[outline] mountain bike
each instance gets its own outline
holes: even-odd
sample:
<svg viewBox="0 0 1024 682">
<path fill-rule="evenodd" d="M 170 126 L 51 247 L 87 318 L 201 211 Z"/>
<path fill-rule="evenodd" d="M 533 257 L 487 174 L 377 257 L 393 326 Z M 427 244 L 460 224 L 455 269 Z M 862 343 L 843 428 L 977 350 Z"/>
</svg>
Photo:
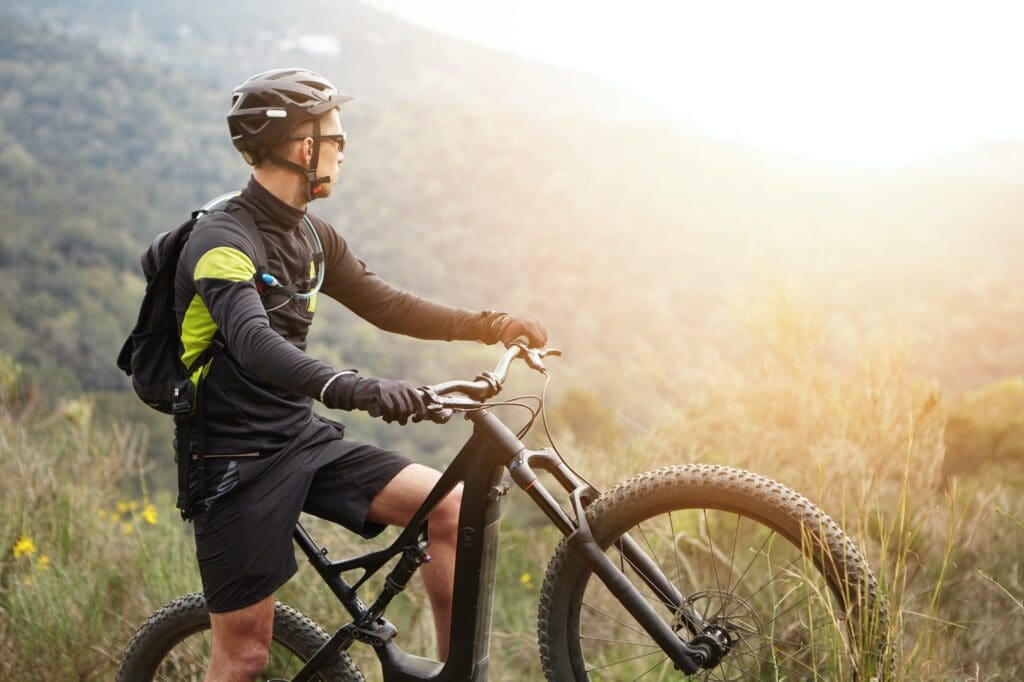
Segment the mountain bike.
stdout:
<svg viewBox="0 0 1024 682">
<path fill-rule="evenodd" d="M 404 530 L 386 549 L 334 562 L 299 523 L 293 539 L 353 620 L 332 634 L 289 606 L 276 604 L 271 655 L 264 675 L 271 680 L 364 680 L 347 652 L 355 644 L 373 647 L 385 682 L 488 680 L 489 646 L 502 501 L 512 485 L 520 487 L 564 536 L 549 563 L 540 593 L 537 633 L 542 667 L 548 680 L 785 679 L 846 679 L 880 677 L 885 668 L 885 607 L 873 575 L 855 545 L 831 519 L 801 495 L 765 477 L 731 467 L 694 464 L 665 467 L 636 475 L 603 493 L 570 466 L 551 440 L 543 405 L 550 377 L 543 360 L 559 351 L 531 349 L 519 341 L 505 352 L 495 369 L 469 381 L 450 381 L 422 389 L 431 420 L 445 422 L 458 412 L 472 422 L 474 431 Z M 386 608 L 428 558 L 430 511 L 460 482 L 464 484 L 456 559 L 450 655 L 444 663 L 409 654 L 398 646 L 397 628 L 384 617 Z M 174 599 L 147 620 L 130 641 L 117 672 L 118 681 L 201 680 L 209 655 L 209 617 L 201 592 Z M 547 377 L 540 397 L 494 402 L 517 358 Z M 497 405 L 520 405 L 532 415 L 524 427 L 514 431 L 491 411 Z M 521 440 L 540 414 L 551 447 L 532 451 Z M 369 606 L 358 594 L 370 578 L 390 567 Z M 546 472 L 563 491 L 553 495 L 537 475 Z M 350 585 L 342 574 L 362 571 Z"/>
</svg>

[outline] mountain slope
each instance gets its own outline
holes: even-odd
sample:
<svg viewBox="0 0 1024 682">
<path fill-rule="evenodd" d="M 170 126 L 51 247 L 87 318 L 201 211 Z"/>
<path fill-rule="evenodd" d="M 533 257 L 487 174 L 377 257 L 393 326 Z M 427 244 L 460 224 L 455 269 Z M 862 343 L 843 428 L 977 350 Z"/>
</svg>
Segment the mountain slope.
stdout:
<svg viewBox="0 0 1024 682">
<path fill-rule="evenodd" d="M 176 68 L 226 89 L 256 71 L 286 64 L 301 64 L 330 75 L 342 88 L 361 99 L 393 106 L 396 102 L 423 101 L 438 106 L 482 105 L 554 114 L 583 113 L 589 116 L 651 120 L 663 118 L 656 110 L 597 77 L 529 61 L 426 30 L 354 0 L 312 0 L 303 4 L 301 11 L 270 0 L 206 3 L 176 0 L 143 6 L 121 0 L 50 0 L 42 7 L 24 7 L 22 16 L 47 23 L 58 31 L 90 36 L 112 51 Z"/>
<path fill-rule="evenodd" d="M 364 78 L 365 94 L 343 109 L 351 140 L 339 196 L 312 208 L 332 221 L 373 269 L 412 291 L 460 305 L 530 311 L 552 321 L 553 338 L 567 349 L 575 379 L 599 391 L 617 391 L 632 383 L 618 376 L 687 377 L 705 353 L 743 353 L 741 308 L 776 287 L 801 292 L 841 328 L 909 326 L 932 346 L 928 369 L 956 386 L 986 380 L 1007 367 L 1019 367 L 1018 298 L 1001 296 L 1017 276 L 1011 255 L 1021 236 L 1019 186 L 936 176 L 927 172 L 864 172 L 762 154 L 657 123 L 610 121 L 591 99 L 576 108 L 511 105 L 527 93 L 541 93 L 566 72 L 522 84 L 507 74 L 520 70 L 531 78 L 541 67 L 498 54 L 506 69 L 484 91 L 508 95 L 479 97 L 481 51 L 413 27 L 354 3 L 341 3 L 337 14 L 298 22 L 321 31 L 340 26 L 342 53 L 312 64 L 341 81 Z M 94 387 L 124 385 L 109 363 L 118 336 L 126 330 L 140 282 L 133 262 L 142 245 L 209 197 L 244 183 L 246 170 L 227 142 L 223 120 L 229 85 L 296 52 L 265 50 L 260 31 L 277 17 L 271 3 L 168 4 L 138 10 L 125 3 L 60 0 L 40 12 L 51 21 L 63 21 L 60 35 L 25 23 L 5 22 L 1 52 L 0 155 L 5 180 L 0 258 L 10 281 L 0 319 L 21 361 Z M 313 346 L 330 360 L 429 382 L 462 352 L 373 335 L 345 312 L 327 305 Z M 90 45 L 93 28 L 109 20 L 105 41 L 124 28 L 133 61 Z M 373 46 L 373 34 L 401 35 L 387 51 Z M 966 308 L 965 324 L 948 325 L 948 310 Z M 994 349 L 980 346 L 976 328 L 997 341 Z M 67 300 L 88 300 L 68 313 Z M 206 64 L 206 75 L 193 75 L 193 66 Z M 430 97 L 429 82 L 444 83 Z"/>
</svg>

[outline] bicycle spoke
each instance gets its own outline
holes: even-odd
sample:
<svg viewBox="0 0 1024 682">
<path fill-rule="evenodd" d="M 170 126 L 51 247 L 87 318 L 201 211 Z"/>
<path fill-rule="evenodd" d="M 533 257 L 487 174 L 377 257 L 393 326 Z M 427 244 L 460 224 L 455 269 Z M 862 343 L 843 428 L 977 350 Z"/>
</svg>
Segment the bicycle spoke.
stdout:
<svg viewBox="0 0 1024 682">
<path fill-rule="evenodd" d="M 653 559 L 661 573 L 668 580 L 667 574 L 656 552 L 653 548 L 642 527 L 642 524 L 638 524 L 637 527 L 651 552 Z M 665 598 L 665 605 L 674 611 L 674 609 L 670 595 L 663 595 Z M 632 567 L 636 570 L 636 566 Z"/>
<path fill-rule="evenodd" d="M 736 582 L 735 585 L 739 585 L 760 554 L 771 538 L 775 536 L 775 531 L 773 530 L 766 537 L 745 568 Z M 732 592 L 734 588 L 731 584 L 726 592 Z"/>
<path fill-rule="evenodd" d="M 635 682 L 645 676 L 650 672 L 656 668 L 663 665 L 668 659 L 667 655 L 661 660 L 659 661 L 632 680 Z"/>
<path fill-rule="evenodd" d="M 681 584 L 682 580 L 682 570 L 679 555 L 679 550 L 677 540 L 677 536 L 675 530 L 671 512 L 668 512 L 667 517 L 668 515 L 670 526 L 670 530 L 672 537 L 673 554 L 677 570 L 677 582 Z"/>
<path fill-rule="evenodd" d="M 717 561 L 711 536 L 711 532 L 710 525 L 707 518 L 707 509 L 701 509 L 704 521 L 705 531 L 707 535 L 709 553 L 715 577 L 716 586 L 720 594 L 722 592 L 722 588 L 717 568 Z"/>
<path fill-rule="evenodd" d="M 772 576 L 756 589 L 748 595 L 744 596 L 747 601 L 752 601 L 754 597 L 766 587 L 780 579 L 783 576 Z M 783 574 L 797 562 L 802 557 L 798 555 L 791 560 L 781 572 Z M 794 576 L 798 578 L 802 580 L 799 576 Z"/>
<path fill-rule="evenodd" d="M 739 514 L 735 514 L 736 522 L 734 529 L 733 540 L 730 555 L 729 569 L 730 573 L 729 578 L 729 584 L 731 584 L 734 563 L 739 531 L 740 522 L 742 518 Z"/>
<path fill-rule="evenodd" d="M 643 528 L 643 522 L 637 524 L 637 528 L 651 552 L 651 554 L 654 560 L 663 574 L 665 573 L 663 566 L 658 558 L 657 553 L 654 549 L 649 540 L 646 533 Z"/>
<path fill-rule="evenodd" d="M 603 611 L 584 601 L 580 604 L 607 618 L 639 634 L 648 639 L 654 640 L 644 631 L 636 627 L 631 626 Z"/>
<path fill-rule="evenodd" d="M 661 648 L 656 644 L 651 644 L 636 642 L 590 636 L 581 634 L 580 639 L 608 642 L 613 643 L 626 644 L 634 646 L 641 646 L 651 648 Z"/>
<path fill-rule="evenodd" d="M 771 637 L 754 632 L 751 632 L 750 636 L 767 642 L 771 642 L 775 644 L 785 644 L 800 647 L 806 651 L 814 651 L 827 653 L 831 650 L 814 646 L 808 643 L 782 639 Z"/>
<path fill-rule="evenodd" d="M 721 665 L 724 665 L 740 672 L 744 680 L 748 678 L 746 671 L 740 668 L 732 663 L 726 658 L 721 661 Z"/>
<path fill-rule="evenodd" d="M 776 669 L 781 669 L 799 676 L 808 674 L 801 672 L 780 664 L 776 661 L 759 656 L 750 652 L 749 656 Z M 805 669 L 806 668 L 813 674 L 813 670 L 804 664 Z"/>
<path fill-rule="evenodd" d="M 764 556 L 768 559 L 768 555 L 762 555 L 762 551 L 769 540 L 776 534 L 773 530 L 765 539 L 762 544 L 751 559 L 734 585 L 730 585 L 726 593 L 732 594 L 737 589 L 745 576 L 759 556 Z M 775 579 L 770 577 L 764 586 L 773 583 Z M 713 619 L 719 615 L 719 611 L 710 617 Z M 747 597 L 748 601 L 754 595 L 752 594 Z M 761 590 L 760 587 L 755 593 Z"/>
<path fill-rule="evenodd" d="M 588 668 L 587 672 L 593 672 L 632 661 L 644 658 L 661 653 L 660 648 L 658 651 L 654 651 L 641 654 L 617 661 L 592 668 Z"/>
</svg>

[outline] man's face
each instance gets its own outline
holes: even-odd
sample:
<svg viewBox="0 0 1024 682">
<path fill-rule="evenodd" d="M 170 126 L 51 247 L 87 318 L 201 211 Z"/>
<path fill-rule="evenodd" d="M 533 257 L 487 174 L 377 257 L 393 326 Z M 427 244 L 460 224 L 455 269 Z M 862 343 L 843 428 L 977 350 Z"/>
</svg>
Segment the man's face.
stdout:
<svg viewBox="0 0 1024 682">
<path fill-rule="evenodd" d="M 329 176 L 330 180 L 322 185 L 322 190 L 318 198 L 325 198 L 330 196 L 333 186 L 339 180 L 341 166 L 344 160 L 344 155 L 341 150 L 341 144 L 336 138 L 332 140 L 329 136 L 340 136 L 343 132 L 338 109 L 334 109 L 320 121 L 321 133 L 327 139 L 321 139 L 317 172 L 320 177 Z"/>
</svg>

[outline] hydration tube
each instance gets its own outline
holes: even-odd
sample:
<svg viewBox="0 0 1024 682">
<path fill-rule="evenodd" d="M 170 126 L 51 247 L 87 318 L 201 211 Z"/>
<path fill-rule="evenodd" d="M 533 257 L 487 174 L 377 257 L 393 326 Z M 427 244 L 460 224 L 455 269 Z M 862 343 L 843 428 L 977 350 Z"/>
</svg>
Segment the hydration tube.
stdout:
<svg viewBox="0 0 1024 682">
<path fill-rule="evenodd" d="M 320 256 L 315 285 L 307 292 L 292 292 L 288 294 L 292 300 L 307 301 L 315 296 L 319 291 L 324 281 L 325 273 L 325 266 L 323 260 L 323 247 L 318 235 L 308 215 L 304 215 L 302 219 L 305 226 L 312 239 L 314 245 L 313 252 L 314 263 L 318 260 L 316 256 Z M 222 210 L 229 200 L 238 196 L 242 193 L 236 190 L 222 194 L 203 205 L 200 211 L 207 213 L 214 211 Z M 286 288 L 274 276 L 268 273 L 263 273 L 261 279 L 266 286 L 274 288 Z"/>
</svg>

